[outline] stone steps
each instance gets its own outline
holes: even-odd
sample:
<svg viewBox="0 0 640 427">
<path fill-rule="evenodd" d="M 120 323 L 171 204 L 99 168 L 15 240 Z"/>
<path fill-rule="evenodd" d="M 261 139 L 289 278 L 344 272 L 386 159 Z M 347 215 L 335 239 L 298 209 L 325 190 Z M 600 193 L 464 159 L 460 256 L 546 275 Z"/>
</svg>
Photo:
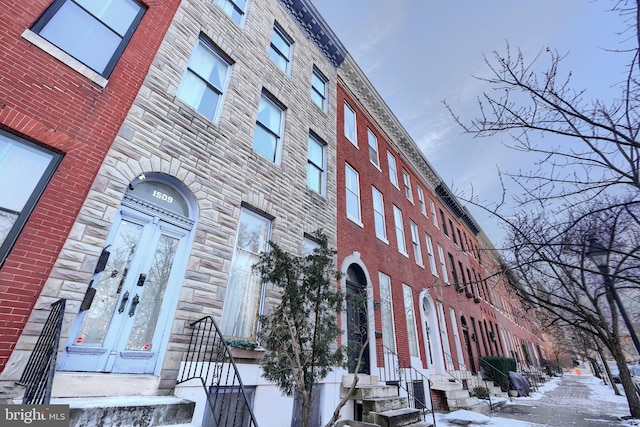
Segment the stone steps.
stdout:
<svg viewBox="0 0 640 427">
<path fill-rule="evenodd" d="M 192 421 L 195 403 L 191 401 L 173 396 L 121 396 L 119 397 L 62 398 L 51 399 L 51 404 L 68 404 L 70 409 L 70 427 L 87 427 L 127 426 L 134 425 L 144 427 L 179 425 L 189 425 Z"/>
</svg>

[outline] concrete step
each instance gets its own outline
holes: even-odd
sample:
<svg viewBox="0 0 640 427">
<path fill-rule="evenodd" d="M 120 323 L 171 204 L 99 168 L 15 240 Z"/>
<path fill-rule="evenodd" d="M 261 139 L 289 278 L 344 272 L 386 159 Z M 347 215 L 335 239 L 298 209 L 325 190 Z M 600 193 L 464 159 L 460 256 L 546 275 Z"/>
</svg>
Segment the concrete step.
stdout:
<svg viewBox="0 0 640 427">
<path fill-rule="evenodd" d="M 160 378 L 154 375 L 132 374 L 99 373 L 91 372 L 71 372 L 57 371 L 55 374 L 52 389 L 52 398 L 72 398 L 122 396 L 154 396 L 157 390 Z"/>
<path fill-rule="evenodd" d="M 379 377 L 374 375 L 358 374 L 358 386 L 378 385 L 380 381 L 379 382 Z M 350 387 L 354 380 L 355 374 L 349 374 L 347 375 L 343 375 L 341 383 L 342 387 Z"/>
<path fill-rule="evenodd" d="M 449 399 L 447 395 L 447 403 L 451 412 L 460 409 L 468 409 L 475 406 L 479 404 L 480 400 L 476 397 L 470 397 L 454 399 Z"/>
<path fill-rule="evenodd" d="M 434 424 L 431 422 L 421 421 L 419 422 L 407 425 L 406 427 L 434 427 Z"/>
<path fill-rule="evenodd" d="M 457 382 L 433 382 L 430 388 L 432 389 L 444 391 L 462 390 L 463 389 L 463 385 L 461 383 Z"/>
<path fill-rule="evenodd" d="M 363 413 L 376 412 L 382 412 L 397 409 L 404 408 L 408 406 L 408 401 L 406 397 L 393 396 L 395 397 L 378 398 L 374 399 L 363 399 L 362 403 Z"/>
<path fill-rule="evenodd" d="M 405 427 L 422 421 L 422 411 L 417 409 L 409 408 L 403 408 L 382 412 L 372 412 L 365 416 L 363 415 L 365 421 L 378 424 L 382 427 Z"/>
<path fill-rule="evenodd" d="M 381 398 L 394 397 L 398 396 L 398 389 L 396 386 L 378 385 L 367 385 L 355 387 L 356 388 L 351 396 L 352 399 L 357 399 L 359 400 Z M 341 387 L 340 392 L 340 398 L 344 397 L 349 390 L 349 388 L 345 387 Z"/>
<path fill-rule="evenodd" d="M 172 396 L 121 396 L 119 397 L 65 398 L 51 399 L 51 404 L 68 404 L 70 408 L 70 427 L 83 427 L 90 426 L 94 427 L 123 426 L 133 425 L 146 427 L 191 424 L 195 406 L 194 402 Z"/>
</svg>

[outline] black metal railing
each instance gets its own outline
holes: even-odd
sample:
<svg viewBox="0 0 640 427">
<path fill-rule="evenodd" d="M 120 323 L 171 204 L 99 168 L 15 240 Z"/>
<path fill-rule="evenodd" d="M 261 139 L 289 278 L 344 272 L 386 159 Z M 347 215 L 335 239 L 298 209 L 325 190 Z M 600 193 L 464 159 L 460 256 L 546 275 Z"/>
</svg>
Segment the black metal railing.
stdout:
<svg viewBox="0 0 640 427">
<path fill-rule="evenodd" d="M 191 324 L 192 333 L 188 349 L 178 377 L 178 384 L 193 379 L 200 379 L 207 395 L 208 411 L 205 416 L 203 425 L 214 427 L 258 427 L 252 409 L 252 402 L 253 394 L 248 391 L 243 384 L 236 364 L 227 344 L 217 325 L 211 316 L 207 316 Z"/>
<path fill-rule="evenodd" d="M 394 385 L 403 390 L 407 393 L 409 407 L 422 411 L 422 418 L 425 422 L 427 414 L 431 413 L 433 420 L 433 425 L 436 425 L 435 414 L 433 410 L 433 402 L 431 394 L 431 381 L 419 371 L 411 366 L 411 364 L 403 360 L 391 349 L 383 345 L 378 345 L 378 363 L 380 379 L 388 385 Z"/>
<path fill-rule="evenodd" d="M 62 324 L 66 303 L 66 299 L 60 299 L 51 305 L 52 309 L 44 325 L 41 333 L 31 354 L 20 379 L 16 383 L 25 386 L 25 392 L 23 397 L 22 404 L 50 404 L 51 392 L 55 371 L 59 343 Z"/>
</svg>

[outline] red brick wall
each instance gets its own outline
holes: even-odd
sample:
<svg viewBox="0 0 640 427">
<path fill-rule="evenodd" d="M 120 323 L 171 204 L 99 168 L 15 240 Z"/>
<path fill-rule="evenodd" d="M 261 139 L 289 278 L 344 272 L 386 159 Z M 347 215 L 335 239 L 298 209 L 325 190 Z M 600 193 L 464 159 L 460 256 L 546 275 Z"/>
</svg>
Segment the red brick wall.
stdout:
<svg viewBox="0 0 640 427">
<path fill-rule="evenodd" d="M 179 4 L 178 0 L 151 0 L 146 3 L 148 9 L 113 72 L 106 87 L 102 88 L 21 37 L 24 30 L 30 27 L 51 2 L 44 0 L 24 1 L 11 1 L 4 5 L 0 20 L 0 127 L 65 154 L 63 159 L 5 262 L 0 268 L 0 372 L 4 367 L 59 253 L 106 153 L 130 107 Z"/>
<path fill-rule="evenodd" d="M 462 261 L 465 271 L 465 282 L 467 268 L 475 270 L 477 275 L 483 275 L 485 271 L 480 262 L 488 263 L 490 259 L 473 251 L 464 251 L 443 233 L 439 209 L 444 210 L 447 221 L 451 219 L 456 233 L 458 228 L 465 233 L 470 244 L 477 248 L 479 245 L 472 232 L 447 209 L 424 182 L 420 182 L 410 165 L 389 142 L 387 137 L 372 120 L 348 89 L 339 84 L 337 92 L 337 137 L 338 151 L 337 158 L 338 212 L 338 265 L 342 265 L 344 258 L 355 252 L 360 252 L 362 261 L 369 272 L 374 301 L 380 299 L 378 271 L 390 275 L 396 328 L 396 339 L 399 357 L 409 361 L 408 342 L 402 284 L 411 285 L 413 292 L 421 360 L 426 361 L 421 318 L 422 302 L 418 300 L 421 290 L 428 289 L 433 300 L 442 302 L 448 330 L 451 354 L 456 359 L 457 354 L 449 311 L 450 306 L 455 309 L 460 338 L 466 360 L 460 361 L 470 368 L 460 325 L 460 317 L 464 315 L 469 325 L 469 335 L 473 332 L 471 317 L 475 320 L 481 353 L 477 354 L 477 348 L 472 341 L 473 353 L 477 365 L 477 357 L 491 354 L 502 355 L 500 341 L 489 350 L 489 340 L 485 333 L 487 352 L 482 344 L 478 322 L 492 323 L 497 340 L 499 336 L 496 324 L 503 322 L 514 334 L 532 336 L 529 332 L 498 314 L 496 308 L 483 299 L 478 302 L 457 291 L 453 285 L 444 285 L 437 249 L 438 242 L 443 247 L 445 254 L 451 253 L 457 263 Z M 363 227 L 347 219 L 345 191 L 345 162 L 359 172 L 361 210 Z M 375 232 L 371 185 L 383 193 L 388 245 L 377 238 Z M 344 136 L 344 104 L 345 100 L 356 113 L 358 148 Z M 393 213 L 393 204 L 402 211 L 405 239 L 409 259 L 398 252 Z M 424 267 L 420 267 L 416 263 L 411 242 L 410 220 L 416 223 L 419 231 Z M 380 162 L 380 171 L 369 161 L 367 129 L 371 129 L 377 137 Z M 439 278 L 431 274 L 424 233 L 431 235 Z M 395 156 L 400 190 L 391 184 L 388 170 L 387 149 Z M 402 169 L 410 173 L 414 203 L 410 202 L 405 195 L 402 178 Z M 421 213 L 416 184 L 423 188 L 428 218 Z M 429 198 L 435 201 L 439 228 L 434 226 L 429 205 Z M 381 331 L 380 312 L 375 310 L 375 331 Z M 447 269 L 451 283 L 453 283 L 450 266 L 447 259 Z M 496 286 L 497 280 L 488 281 L 488 286 Z M 382 339 L 378 338 L 375 344 L 382 344 Z M 373 330 L 369 333 L 373 341 Z"/>
</svg>

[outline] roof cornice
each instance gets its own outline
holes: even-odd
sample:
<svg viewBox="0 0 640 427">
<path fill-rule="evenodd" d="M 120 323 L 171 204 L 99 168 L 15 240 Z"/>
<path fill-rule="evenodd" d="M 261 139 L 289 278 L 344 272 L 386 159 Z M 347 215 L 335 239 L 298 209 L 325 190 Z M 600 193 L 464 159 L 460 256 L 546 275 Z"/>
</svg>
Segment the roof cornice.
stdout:
<svg viewBox="0 0 640 427">
<path fill-rule="evenodd" d="M 280 2 L 299 25 L 307 34 L 325 56 L 335 67 L 339 67 L 347 55 L 347 51 L 338 38 L 312 3 L 311 0 L 280 0 Z"/>
</svg>

